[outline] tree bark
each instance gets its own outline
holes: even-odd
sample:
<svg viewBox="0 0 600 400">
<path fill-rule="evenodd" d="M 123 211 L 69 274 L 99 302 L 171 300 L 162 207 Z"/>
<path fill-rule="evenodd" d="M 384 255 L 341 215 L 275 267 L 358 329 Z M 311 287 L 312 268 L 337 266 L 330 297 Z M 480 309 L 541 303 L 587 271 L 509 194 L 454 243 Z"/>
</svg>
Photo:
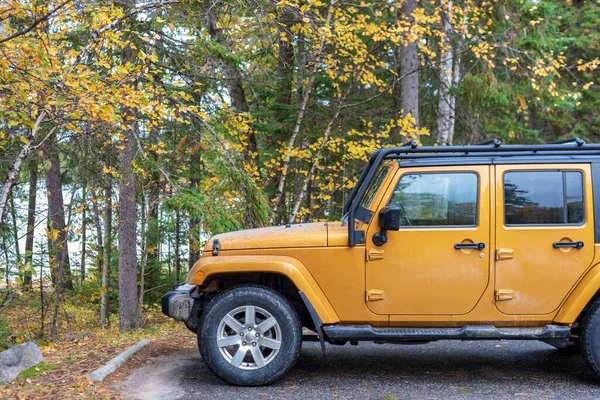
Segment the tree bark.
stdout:
<svg viewBox="0 0 600 400">
<path fill-rule="evenodd" d="M 178 206 L 175 211 L 175 282 L 176 284 L 180 282 L 181 268 L 180 256 L 181 236 L 181 212 Z"/>
<path fill-rule="evenodd" d="M 100 212 L 98 206 L 99 193 L 94 191 L 93 193 L 94 201 L 92 201 L 92 208 L 94 215 L 94 223 L 96 230 L 96 244 L 97 248 L 96 255 L 96 264 L 97 270 L 101 271 L 103 263 L 102 257 L 103 251 L 103 237 L 101 220 L 100 216 Z"/>
<path fill-rule="evenodd" d="M 33 254 L 34 236 L 37 196 L 38 166 L 37 162 L 33 162 L 30 166 L 29 195 L 28 203 L 27 226 L 25 249 L 25 256 L 26 270 L 24 274 L 23 285 L 26 288 L 30 289 L 32 285 L 32 274 L 31 270 L 33 263 Z"/>
<path fill-rule="evenodd" d="M 452 104 L 452 95 L 449 93 L 453 83 L 453 50 L 451 41 L 452 29 L 451 17 L 452 9 L 452 0 L 446 0 L 442 7 L 443 39 L 441 44 L 440 65 L 440 80 L 438 108 L 437 131 L 438 129 L 437 142 L 438 145 L 452 145 L 452 140 L 453 132 L 451 131 L 454 125 L 454 110 Z"/>
<path fill-rule="evenodd" d="M 16 264 L 18 268 L 21 268 L 21 255 L 18 237 L 18 232 L 17 221 L 16 210 L 14 200 L 14 192 L 11 192 L 10 200 L 11 210 L 11 218 L 13 226 L 12 228 L 14 245 L 16 260 Z"/>
<path fill-rule="evenodd" d="M 52 232 L 50 235 L 51 252 L 52 256 L 51 269 L 54 273 L 53 280 L 59 291 L 59 286 L 68 289 L 73 289 L 73 283 L 71 278 L 68 247 L 63 198 L 59 155 L 56 141 L 54 141 L 48 146 L 47 153 L 50 166 L 46 173 L 48 204 L 48 215 L 49 227 Z M 58 279 L 62 280 L 59 285 Z"/>
<path fill-rule="evenodd" d="M 2 221 L 6 210 L 6 206 L 8 199 L 8 197 L 18 177 L 22 165 L 31 150 L 33 141 L 36 137 L 46 116 L 46 112 L 42 111 L 38 116 L 28 136 L 26 137 L 27 141 L 23 146 L 16 159 L 9 170 L 6 178 L 2 187 L 2 191 L 0 193 L 0 221 Z M 56 127 L 54 127 L 47 135 L 52 135 Z"/>
<path fill-rule="evenodd" d="M 133 131 L 134 127 L 130 126 L 126 134 L 126 141 L 119 155 L 119 167 L 121 174 L 119 185 L 119 226 L 118 230 L 119 236 L 119 311 L 120 327 L 122 331 L 136 328 L 142 326 L 141 312 L 138 300 L 137 285 L 136 229 L 137 221 L 136 191 L 132 165 L 136 155 L 134 143 L 135 139 Z"/>
<path fill-rule="evenodd" d="M 200 251 L 199 228 L 202 221 L 195 215 L 190 215 L 189 218 L 188 246 L 189 250 L 188 257 L 188 270 L 191 270 L 193 266 L 200 258 Z M 201 152 L 195 151 L 191 158 L 191 169 L 194 170 L 190 179 L 190 185 L 193 190 L 199 190 L 201 165 Z"/>
<path fill-rule="evenodd" d="M 105 240 L 103 246 L 102 281 L 101 304 L 100 315 L 101 313 L 101 323 L 104 327 L 108 324 L 109 312 L 109 302 L 110 276 L 112 252 L 112 184 L 108 178 L 104 188 L 105 205 L 104 220 L 104 236 Z"/>
<path fill-rule="evenodd" d="M 402 111 L 402 116 L 405 117 L 410 114 L 414 119 L 414 124 L 417 129 L 420 125 L 419 114 L 419 73 L 418 42 L 414 41 L 405 45 L 401 50 L 400 58 L 401 68 L 400 93 L 400 107 Z M 401 13 L 410 20 L 411 24 L 414 24 L 414 20 L 413 13 L 416 7 L 416 0 L 406 0 L 402 6 Z"/>
<path fill-rule="evenodd" d="M 145 286 L 149 289 L 155 288 L 158 284 L 160 273 L 159 246 L 160 237 L 159 216 L 160 191 L 159 182 L 159 177 L 153 174 L 153 181 L 150 188 L 148 196 L 148 222 L 146 234 L 146 252 L 147 256 L 146 265 L 146 270 L 143 277 Z"/>
<path fill-rule="evenodd" d="M 82 214 L 81 237 L 81 250 L 80 273 L 80 283 L 84 283 L 86 272 L 85 268 L 87 252 L 87 206 L 86 202 L 87 194 L 87 183 L 85 179 L 82 184 L 82 195 L 81 199 L 82 209 Z"/>
</svg>

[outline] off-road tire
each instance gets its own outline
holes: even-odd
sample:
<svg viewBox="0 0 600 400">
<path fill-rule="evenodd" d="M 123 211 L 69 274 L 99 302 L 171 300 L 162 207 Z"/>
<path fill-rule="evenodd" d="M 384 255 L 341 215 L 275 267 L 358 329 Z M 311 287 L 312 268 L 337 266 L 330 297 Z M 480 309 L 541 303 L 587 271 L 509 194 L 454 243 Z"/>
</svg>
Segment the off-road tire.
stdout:
<svg viewBox="0 0 600 400">
<path fill-rule="evenodd" d="M 600 299 L 596 299 L 587 309 L 582 321 L 580 335 L 581 339 L 580 350 L 585 361 L 595 374 L 600 377 Z"/>
<path fill-rule="evenodd" d="M 197 332 L 198 344 L 201 356 L 211 371 L 220 378 L 233 385 L 246 386 L 258 386 L 271 384 L 282 377 L 291 369 L 298 359 L 302 340 L 302 331 L 298 316 L 294 308 L 286 298 L 269 288 L 261 286 L 241 286 L 223 291 L 216 296 L 206 305 L 201 316 Z M 248 305 L 262 308 L 270 313 L 278 323 L 281 331 L 281 346 L 273 359 L 267 364 L 260 368 L 252 370 L 246 370 L 236 367 L 225 359 L 217 345 L 217 338 L 220 324 L 224 317 L 234 309 Z"/>
</svg>

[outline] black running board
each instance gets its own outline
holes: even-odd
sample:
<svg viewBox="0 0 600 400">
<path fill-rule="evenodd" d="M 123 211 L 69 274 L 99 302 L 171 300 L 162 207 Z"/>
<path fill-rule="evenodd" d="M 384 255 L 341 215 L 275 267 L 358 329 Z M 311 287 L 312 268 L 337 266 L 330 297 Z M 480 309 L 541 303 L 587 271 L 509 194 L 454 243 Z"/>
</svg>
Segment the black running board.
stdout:
<svg viewBox="0 0 600 400">
<path fill-rule="evenodd" d="M 328 339 L 335 342 L 344 341 L 370 341 L 393 342 L 428 341 L 443 340 L 533 340 L 568 339 L 571 330 L 570 326 L 549 325 L 537 328 L 500 328 L 490 325 L 469 325 L 458 328 L 375 328 L 369 325 L 330 325 L 323 328 Z"/>
</svg>

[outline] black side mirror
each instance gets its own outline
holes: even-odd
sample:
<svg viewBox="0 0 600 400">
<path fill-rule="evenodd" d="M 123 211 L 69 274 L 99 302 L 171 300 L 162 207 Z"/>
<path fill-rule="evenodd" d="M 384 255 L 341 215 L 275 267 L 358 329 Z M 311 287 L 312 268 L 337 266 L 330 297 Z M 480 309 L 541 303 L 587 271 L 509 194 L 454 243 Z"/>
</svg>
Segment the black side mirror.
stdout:
<svg viewBox="0 0 600 400">
<path fill-rule="evenodd" d="M 401 212 L 400 207 L 393 206 L 391 207 L 384 207 L 379 213 L 378 223 L 380 230 L 380 232 L 375 233 L 372 238 L 373 242 L 376 246 L 381 246 L 387 243 L 387 230 L 399 230 L 400 226 Z"/>
</svg>

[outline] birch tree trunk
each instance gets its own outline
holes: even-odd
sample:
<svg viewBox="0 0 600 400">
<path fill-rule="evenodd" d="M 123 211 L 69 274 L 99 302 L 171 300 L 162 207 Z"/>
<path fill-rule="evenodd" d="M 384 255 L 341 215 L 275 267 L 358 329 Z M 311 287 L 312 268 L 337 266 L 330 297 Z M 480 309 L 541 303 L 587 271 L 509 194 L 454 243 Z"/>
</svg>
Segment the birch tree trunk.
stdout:
<svg viewBox="0 0 600 400">
<path fill-rule="evenodd" d="M 25 261 L 27 268 L 24 274 L 23 285 L 25 288 L 30 289 L 32 285 L 32 274 L 31 270 L 33 263 L 33 256 L 34 234 L 35 225 L 36 207 L 37 194 L 38 168 L 37 162 L 33 162 L 30 166 L 29 192 L 27 221 L 27 227 L 25 247 Z"/>
<path fill-rule="evenodd" d="M 452 130 L 454 125 L 454 111 L 452 95 L 450 93 L 453 81 L 453 49 L 451 41 L 452 31 L 452 24 L 451 20 L 452 10 L 452 0 L 446 0 L 443 6 L 442 18 L 443 20 L 443 40 L 441 44 L 440 76 L 437 129 L 438 130 L 437 141 L 437 145 L 451 145 L 453 134 Z"/>
<path fill-rule="evenodd" d="M 37 117 L 35 122 L 29 134 L 26 138 L 26 142 L 21 149 L 15 161 L 10 168 L 1 190 L 0 195 L 0 221 L 3 220 L 9 195 L 18 177 L 22 164 L 30 152 L 32 147 L 32 143 L 35 139 L 41 129 L 41 125 L 46 116 L 46 112 L 42 111 Z M 48 135 L 52 135 L 56 127 L 51 129 Z"/>
</svg>

